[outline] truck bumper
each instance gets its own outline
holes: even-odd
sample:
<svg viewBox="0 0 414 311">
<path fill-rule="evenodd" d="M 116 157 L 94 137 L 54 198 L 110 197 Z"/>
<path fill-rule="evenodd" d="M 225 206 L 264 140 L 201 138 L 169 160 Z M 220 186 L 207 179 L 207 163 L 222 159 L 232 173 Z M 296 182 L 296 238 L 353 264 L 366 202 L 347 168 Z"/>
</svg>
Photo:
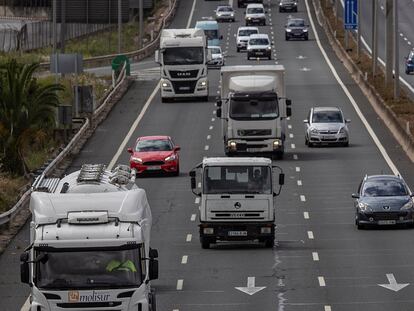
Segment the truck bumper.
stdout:
<svg viewBox="0 0 414 311">
<path fill-rule="evenodd" d="M 258 239 L 261 240 L 265 240 L 270 238 L 274 238 L 275 232 L 275 226 L 274 222 L 236 223 L 235 222 L 229 223 L 214 223 L 210 222 L 208 223 L 204 222 L 199 225 L 200 239 L 203 240 L 207 239 L 212 243 L 218 240 L 231 241 L 242 241 Z"/>
<path fill-rule="evenodd" d="M 208 97 L 208 82 L 206 77 L 196 80 L 171 80 L 162 78 L 160 82 L 161 98 L 175 98 L 198 97 Z"/>
<path fill-rule="evenodd" d="M 250 140 L 232 139 L 228 139 L 225 143 L 225 148 L 228 153 L 274 153 L 283 152 L 284 148 L 284 140 L 279 138 L 269 138 L 271 139 L 257 140 Z"/>
</svg>

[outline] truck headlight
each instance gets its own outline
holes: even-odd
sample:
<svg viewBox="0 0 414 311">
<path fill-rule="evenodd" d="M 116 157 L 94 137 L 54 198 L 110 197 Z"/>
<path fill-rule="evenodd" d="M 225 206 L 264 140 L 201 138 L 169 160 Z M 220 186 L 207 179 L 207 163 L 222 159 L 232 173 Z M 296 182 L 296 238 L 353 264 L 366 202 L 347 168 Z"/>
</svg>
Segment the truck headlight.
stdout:
<svg viewBox="0 0 414 311">
<path fill-rule="evenodd" d="M 234 141 L 228 141 L 228 147 L 231 149 L 236 149 L 236 142 Z"/>
<path fill-rule="evenodd" d="M 269 227 L 261 227 L 261 234 L 270 234 L 271 232 L 271 228 Z"/>
<path fill-rule="evenodd" d="M 251 17 L 247 17 L 248 20 L 251 20 Z"/>
<path fill-rule="evenodd" d="M 214 229 L 212 228 L 203 228 L 203 233 L 206 234 L 214 234 Z"/>
<path fill-rule="evenodd" d="M 273 48 L 270 46 L 268 46 L 267 49 L 270 50 Z"/>
<path fill-rule="evenodd" d="M 164 88 L 170 88 L 171 87 L 169 83 L 167 82 L 162 82 L 161 86 Z"/>
<path fill-rule="evenodd" d="M 279 148 L 282 144 L 281 140 L 277 139 L 278 140 L 274 140 L 273 143 L 273 148 L 275 149 Z"/>
<path fill-rule="evenodd" d="M 206 86 L 207 85 L 207 81 L 201 81 L 200 85 L 202 86 Z"/>
<path fill-rule="evenodd" d="M 129 159 L 133 162 L 138 163 L 143 163 L 142 159 L 137 157 L 131 157 L 131 159 Z"/>
</svg>

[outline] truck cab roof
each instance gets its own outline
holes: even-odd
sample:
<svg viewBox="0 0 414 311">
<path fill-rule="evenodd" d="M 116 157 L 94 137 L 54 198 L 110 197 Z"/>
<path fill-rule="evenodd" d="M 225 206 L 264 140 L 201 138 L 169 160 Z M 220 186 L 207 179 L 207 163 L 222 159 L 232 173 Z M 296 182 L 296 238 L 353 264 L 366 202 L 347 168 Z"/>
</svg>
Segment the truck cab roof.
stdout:
<svg viewBox="0 0 414 311">
<path fill-rule="evenodd" d="M 222 165 L 229 166 L 270 166 L 272 165 L 272 161 L 270 159 L 262 157 L 235 157 L 231 158 L 225 157 L 213 157 L 209 158 L 205 158 L 202 163 L 203 167 L 208 166 L 224 166 Z"/>
</svg>

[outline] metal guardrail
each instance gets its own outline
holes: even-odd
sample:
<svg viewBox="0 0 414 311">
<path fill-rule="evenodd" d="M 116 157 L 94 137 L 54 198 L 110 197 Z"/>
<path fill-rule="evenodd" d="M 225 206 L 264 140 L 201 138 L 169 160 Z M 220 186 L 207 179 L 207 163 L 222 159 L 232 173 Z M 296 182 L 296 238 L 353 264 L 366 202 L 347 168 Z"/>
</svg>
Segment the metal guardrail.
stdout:
<svg viewBox="0 0 414 311">
<path fill-rule="evenodd" d="M 161 30 L 169 23 L 174 16 L 177 8 L 177 4 L 179 0 L 170 0 L 170 10 L 164 18 L 157 35 L 155 39 L 143 48 L 135 51 L 123 54 L 135 60 L 139 60 L 151 54 L 158 46 L 161 34 Z M 70 152 L 73 146 L 77 144 L 82 137 L 86 132 L 90 126 L 90 122 L 88 118 L 83 125 L 68 144 L 51 163 L 47 166 L 43 172 L 45 176 L 55 168 Z M 25 192 L 16 204 L 11 209 L 4 213 L 0 214 L 0 225 L 8 223 L 20 210 L 24 206 L 25 206 L 30 198 L 30 195 L 33 190 L 31 188 Z M 109 101 L 116 93 L 126 78 L 126 65 L 125 63 L 116 81 L 116 85 L 112 89 L 107 95 L 102 103 L 94 112 L 93 117 L 94 117 L 100 114 L 106 106 Z M 84 60 L 84 63 L 91 64 L 95 62 L 108 62 L 119 54 L 111 54 L 113 55 L 108 55 L 90 58 Z M 51 63 L 41 63 L 41 68 L 49 67 Z"/>
</svg>

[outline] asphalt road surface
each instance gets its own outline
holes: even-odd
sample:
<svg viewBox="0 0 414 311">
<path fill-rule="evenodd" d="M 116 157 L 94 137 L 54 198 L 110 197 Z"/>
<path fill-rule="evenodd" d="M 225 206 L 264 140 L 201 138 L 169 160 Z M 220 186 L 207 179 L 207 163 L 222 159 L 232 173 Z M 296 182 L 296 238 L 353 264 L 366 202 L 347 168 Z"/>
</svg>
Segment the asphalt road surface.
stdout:
<svg viewBox="0 0 414 311">
<path fill-rule="evenodd" d="M 268 11 L 268 24 L 259 30 L 269 34 L 274 41 L 276 57 L 272 61 L 262 60 L 260 64 L 282 64 L 286 67 L 287 95 L 293 102 L 293 114 L 288 123 L 287 153 L 284 160 L 278 162 L 287 175 L 286 184 L 277 200 L 277 217 L 276 246 L 271 250 L 255 243 L 221 244 L 207 250 L 202 249 L 198 240 L 198 204 L 190 189 L 188 173 L 205 156 L 224 156 L 220 123 L 215 116 L 215 96 L 219 89 L 219 70 L 210 70 L 210 102 L 181 102 L 162 104 L 158 92 L 152 92 L 158 83 L 153 75 L 141 76 L 101 125 L 73 163 L 69 171 L 78 170 L 83 163 L 128 163 L 129 156 L 126 150 L 140 135 L 169 134 L 181 148 L 181 173 L 179 177 L 160 177 L 140 178 L 137 183 L 147 191 L 153 214 L 152 244 L 160 253 L 160 279 L 152 282 L 157 292 L 158 310 L 203 311 L 303 310 L 342 311 L 358 310 L 371 311 L 411 311 L 414 307 L 414 237 L 412 229 L 396 228 L 358 231 L 354 224 L 353 202 L 350 196 L 365 174 L 391 173 L 398 170 L 412 189 L 414 185 L 414 166 L 403 152 L 333 53 L 319 25 L 315 21 L 312 8 L 307 0 L 299 0 L 299 12 L 294 14 L 310 21 L 319 35 L 311 31 L 309 41 L 284 41 L 284 25 L 290 13 L 278 13 L 275 1 L 264 0 Z M 335 147 L 307 148 L 304 143 L 304 120 L 311 106 L 337 106 L 342 108 L 346 118 L 350 118 L 350 147 Z M 28 226 L 24 227 L 0 259 L 0 290 L 1 310 L 27 310 L 28 287 L 19 283 L 19 255 L 28 243 Z M 191 15 L 190 26 L 203 17 L 212 15 L 215 7 L 229 1 L 180 0 L 180 6 L 171 28 L 185 28 Z M 259 61 L 246 61 L 246 54 L 236 52 L 234 33 L 243 24 L 243 9 L 237 9 L 237 23 L 220 23 L 223 50 L 228 51 L 226 65 L 255 64 Z M 255 285 L 266 288 L 251 296 L 234 288 L 246 286 L 249 277 L 254 277 Z M 410 284 L 396 293 L 379 285 L 388 283 L 387 274 L 397 282 Z M 144 106 L 146 111 L 131 136 L 127 135 Z M 113 159 L 126 136 L 129 142 L 121 151 L 119 159 Z"/>
</svg>

